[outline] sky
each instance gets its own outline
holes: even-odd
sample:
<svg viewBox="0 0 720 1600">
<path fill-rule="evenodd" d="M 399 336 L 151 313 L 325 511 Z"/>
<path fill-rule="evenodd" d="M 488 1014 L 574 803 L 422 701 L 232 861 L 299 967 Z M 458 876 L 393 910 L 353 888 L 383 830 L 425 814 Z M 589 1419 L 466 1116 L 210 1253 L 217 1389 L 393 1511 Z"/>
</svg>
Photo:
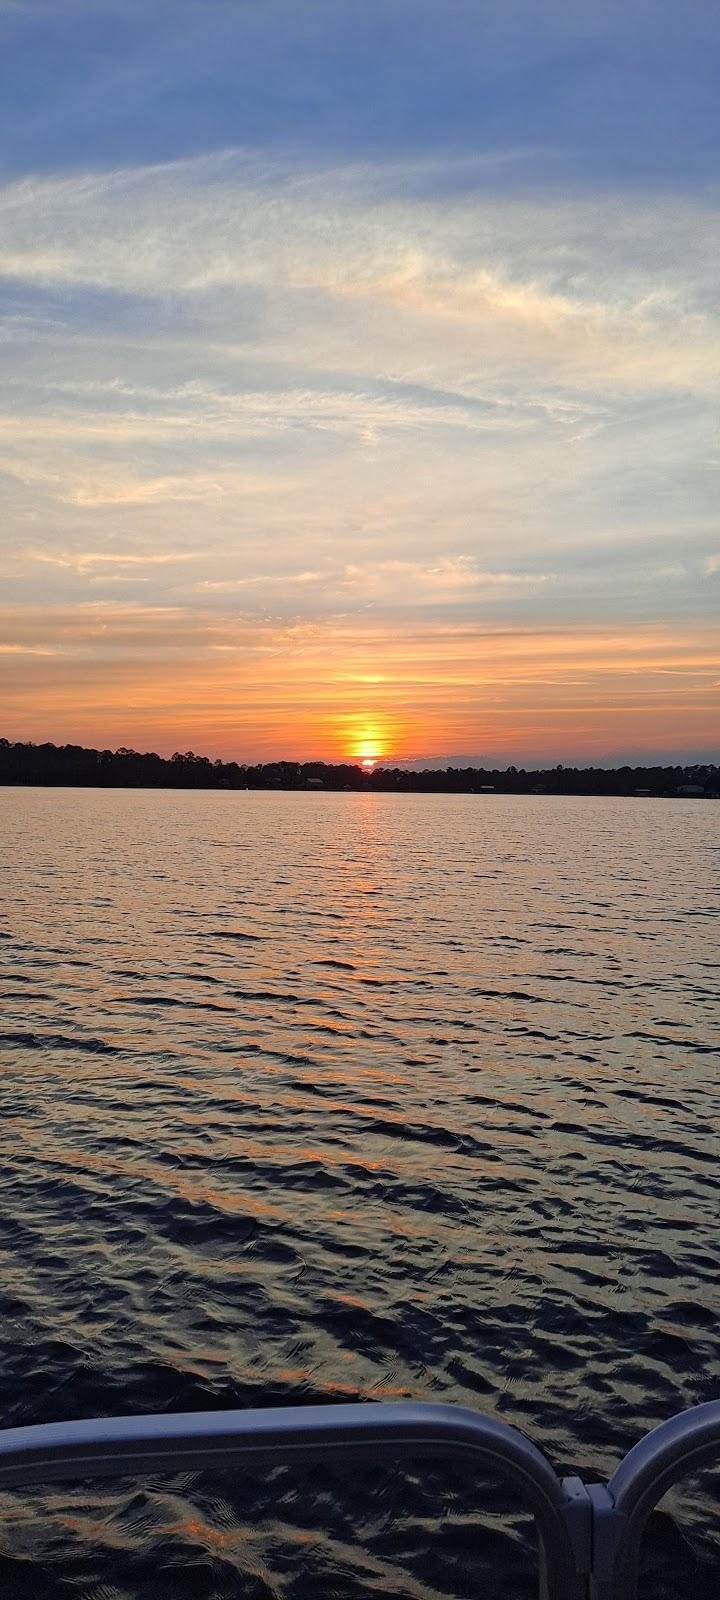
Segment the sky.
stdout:
<svg viewBox="0 0 720 1600">
<path fill-rule="evenodd" d="M 719 290 L 720 9 L 713 0 L 303 0 L 0 0 L 0 734 L 10 738 L 199 753 L 240 761 L 359 757 L 511 763 L 720 759 Z"/>
</svg>

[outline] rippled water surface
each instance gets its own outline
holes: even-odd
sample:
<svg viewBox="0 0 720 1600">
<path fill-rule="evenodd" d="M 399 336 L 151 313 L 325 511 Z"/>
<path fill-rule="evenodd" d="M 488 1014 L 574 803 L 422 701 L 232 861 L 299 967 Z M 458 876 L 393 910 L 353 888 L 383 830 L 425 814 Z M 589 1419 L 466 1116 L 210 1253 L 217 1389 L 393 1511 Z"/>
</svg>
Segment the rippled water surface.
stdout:
<svg viewBox="0 0 720 1600">
<path fill-rule="evenodd" d="M 673 1412 L 720 1393 L 718 1113 L 718 807 L 711 802 L 413 795 L 2 790 L 0 1400 L 2 1425 L 108 1413 L 366 1397 L 436 1398 L 491 1410 L 527 1432 L 559 1468 L 605 1477 L 641 1432 Z M 0 1567 L 7 1595 L 86 1598 L 396 1593 L 416 1597 L 472 1591 L 478 1532 L 459 1486 L 405 1472 L 343 1490 L 317 1468 L 302 1485 L 279 1478 L 272 1494 L 251 1484 L 181 1480 L 0 1498 Z M 482 1526 L 506 1595 L 532 1594 L 523 1523 L 506 1524 L 496 1490 Z M 720 1550 L 697 1495 L 685 1520 L 671 1507 L 663 1525 L 687 1562 L 695 1551 L 698 1595 Z"/>
</svg>

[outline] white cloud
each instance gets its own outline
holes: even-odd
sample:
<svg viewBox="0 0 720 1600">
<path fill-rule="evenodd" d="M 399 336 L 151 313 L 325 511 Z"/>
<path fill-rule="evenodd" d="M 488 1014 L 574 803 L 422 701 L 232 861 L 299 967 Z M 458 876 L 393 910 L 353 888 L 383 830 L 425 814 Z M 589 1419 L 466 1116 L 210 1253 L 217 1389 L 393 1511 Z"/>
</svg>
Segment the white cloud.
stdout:
<svg viewBox="0 0 720 1600">
<path fill-rule="evenodd" d="M 458 199 L 403 201 L 409 173 L 387 166 L 377 171 L 358 167 L 299 177 L 287 169 L 275 173 L 233 152 L 164 166 L 58 179 L 30 179 L 8 186 L 0 197 L 3 238 L 0 272 L 28 283 L 85 287 L 162 299 L 187 294 L 197 300 L 248 289 L 301 310 L 304 327 L 322 321 L 322 302 L 355 301 L 394 314 L 381 325 L 400 356 L 403 338 L 392 339 L 392 322 L 440 324 L 446 339 L 483 329 L 491 358 L 514 357 L 633 386 L 639 381 L 658 386 L 716 382 L 720 342 L 709 310 L 720 239 L 718 213 L 700 203 L 658 200 L 493 199 L 486 194 Z M 273 307 L 261 306 L 262 338 L 273 337 Z M 286 315 L 282 333 L 293 340 Z"/>
</svg>

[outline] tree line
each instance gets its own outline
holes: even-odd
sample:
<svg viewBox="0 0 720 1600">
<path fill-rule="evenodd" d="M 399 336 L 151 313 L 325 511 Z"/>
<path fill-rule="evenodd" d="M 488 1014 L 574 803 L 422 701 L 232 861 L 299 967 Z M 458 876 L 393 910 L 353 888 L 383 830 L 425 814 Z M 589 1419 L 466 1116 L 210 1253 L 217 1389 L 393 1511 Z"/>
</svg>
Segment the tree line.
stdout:
<svg viewBox="0 0 720 1600">
<path fill-rule="evenodd" d="M 720 794 L 720 767 L 716 765 L 675 766 L 622 766 L 615 768 L 594 768 L 557 765 L 547 769 L 452 767 L 417 771 L 380 764 L 370 772 L 355 762 L 340 763 L 281 761 L 251 764 L 213 760 L 190 751 L 165 758 L 154 752 L 141 753 L 123 746 L 114 751 L 48 743 L 16 742 L 0 739 L 0 784 L 114 788 L 230 789 L 274 789 L 297 790 L 321 787 L 328 790 L 482 793 L 636 795 L 669 796 L 688 791 L 704 797 Z"/>
</svg>

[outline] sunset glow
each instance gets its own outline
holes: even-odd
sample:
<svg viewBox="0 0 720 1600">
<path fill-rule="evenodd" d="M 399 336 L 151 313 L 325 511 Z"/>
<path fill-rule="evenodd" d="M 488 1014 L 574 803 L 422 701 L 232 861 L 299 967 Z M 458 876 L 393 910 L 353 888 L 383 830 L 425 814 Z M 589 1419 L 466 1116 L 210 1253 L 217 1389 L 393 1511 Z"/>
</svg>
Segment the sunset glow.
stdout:
<svg viewBox="0 0 720 1600">
<path fill-rule="evenodd" d="M 99 0 L 91 79 L 79 78 L 88 8 L 58 0 L 63 57 L 43 75 L 40 10 L 12 6 L 5 21 L 18 62 L 18 108 L 7 101 L 5 150 L 18 152 L 0 187 L 0 278 L 6 289 L 2 415 L 3 569 L 0 733 L 7 737 L 258 759 L 557 761 L 716 752 L 720 717 L 719 548 L 716 513 L 720 329 L 715 293 L 720 220 L 688 115 L 683 136 L 657 158 L 665 77 L 648 66 L 646 124 L 617 129 L 618 73 L 642 51 L 641 24 L 597 8 L 613 66 L 603 92 L 590 34 L 566 19 L 516 29 L 504 8 L 429 12 L 418 35 L 405 24 L 398 60 L 373 45 L 373 0 L 356 54 L 358 19 L 324 6 L 321 35 L 308 12 L 222 10 L 190 0 L 152 29 L 133 5 L 120 35 L 107 9 L 107 66 Z M 563 57 L 564 29 L 572 35 L 573 95 L 542 100 L 543 135 L 528 145 L 528 88 Z M 708 54 L 701 25 L 685 21 L 672 49 L 691 53 L 694 106 Z M 127 116 L 108 114 L 107 80 L 133 86 Z M 299 58 L 308 91 L 285 112 L 282 87 L 295 84 Z M 488 108 L 497 105 L 493 48 L 502 62 L 502 128 Z M 177 95 L 161 117 L 169 47 Z M 227 51 L 234 62 L 227 102 L 219 91 Z M 444 115 L 427 123 L 438 73 Z M 581 112 L 585 73 L 594 115 Z"/>
<path fill-rule="evenodd" d="M 493 762 L 564 759 L 569 752 L 587 760 L 629 748 L 650 754 L 669 743 L 679 748 L 711 742 L 715 736 L 720 658 L 713 629 L 647 626 L 632 628 L 483 628 L 473 624 L 408 627 L 402 633 L 357 619 L 287 632 L 262 620 L 237 622 L 217 616 L 181 617 L 163 610 L 125 607 L 120 612 L 104 607 L 3 616 L 4 670 L 14 690 L 4 723 L 10 734 L 44 740 L 49 726 L 56 741 L 156 749 L 165 754 L 190 748 L 227 758 L 319 757 L 326 760 L 405 759 L 475 751 Z M 375 721 L 356 722 L 331 705 L 344 693 L 352 704 L 353 690 L 342 687 L 369 653 L 384 660 L 387 680 L 377 692 Z"/>
</svg>

